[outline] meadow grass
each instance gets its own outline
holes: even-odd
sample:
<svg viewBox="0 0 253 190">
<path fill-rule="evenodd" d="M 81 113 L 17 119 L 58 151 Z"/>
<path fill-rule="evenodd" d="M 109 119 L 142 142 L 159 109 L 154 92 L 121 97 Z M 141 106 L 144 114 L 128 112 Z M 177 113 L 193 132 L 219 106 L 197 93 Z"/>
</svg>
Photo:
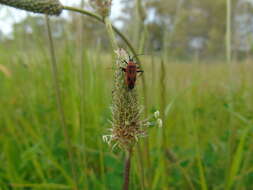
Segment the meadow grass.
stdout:
<svg viewBox="0 0 253 190">
<path fill-rule="evenodd" d="M 159 57 L 152 58 L 147 56 L 142 59 L 147 85 L 147 108 L 148 115 L 158 109 L 163 109 L 164 119 L 164 127 L 150 130 L 147 139 L 149 146 L 148 158 L 145 152 L 146 141 L 140 141 L 140 151 L 133 156 L 130 189 L 141 189 L 141 183 L 144 182 L 142 189 L 252 189 L 253 171 L 252 123 L 253 103 L 252 75 L 253 66 L 247 62 L 231 64 L 231 74 L 226 63 L 210 62 L 184 62 L 164 60 L 165 75 L 161 73 L 161 61 Z M 0 189 L 7 190 L 31 189 L 35 190 L 44 189 L 71 189 L 75 183 L 71 173 L 71 167 L 68 157 L 68 150 L 66 146 L 59 116 L 51 72 L 50 57 L 46 48 L 40 46 L 33 50 L 24 52 L 21 48 L 0 49 L 0 64 L 10 71 L 11 77 L 6 76 L 0 69 L 0 104 L 0 158 L 1 162 L 0 171 Z M 120 189 L 122 184 L 123 153 L 117 149 L 113 151 L 102 141 L 102 137 L 110 126 L 109 120 L 111 116 L 110 111 L 113 75 L 111 56 L 100 51 L 95 51 L 84 50 L 82 66 L 75 52 L 75 48 L 65 46 L 56 49 L 62 103 L 65 113 L 67 130 L 73 147 L 74 164 L 77 169 L 77 180 L 79 189 Z M 142 92 L 140 78 L 137 83 L 138 91 Z M 141 172 L 141 163 L 145 168 Z M 160 84 L 164 79 L 164 85 Z"/>
</svg>

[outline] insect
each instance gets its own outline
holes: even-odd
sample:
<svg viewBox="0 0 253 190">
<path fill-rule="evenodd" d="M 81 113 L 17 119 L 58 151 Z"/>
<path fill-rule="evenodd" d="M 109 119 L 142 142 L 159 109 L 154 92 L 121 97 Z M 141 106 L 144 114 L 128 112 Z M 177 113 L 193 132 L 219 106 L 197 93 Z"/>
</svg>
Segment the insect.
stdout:
<svg viewBox="0 0 253 190">
<path fill-rule="evenodd" d="M 129 60 L 128 61 L 124 60 L 124 64 L 125 62 L 127 66 L 125 68 L 121 68 L 124 73 L 125 71 L 125 82 L 129 90 L 132 90 L 134 88 L 137 76 L 137 73 L 143 73 L 144 71 L 140 69 L 140 66 L 138 65 L 137 64 L 133 59 L 134 58 L 129 56 Z"/>
</svg>

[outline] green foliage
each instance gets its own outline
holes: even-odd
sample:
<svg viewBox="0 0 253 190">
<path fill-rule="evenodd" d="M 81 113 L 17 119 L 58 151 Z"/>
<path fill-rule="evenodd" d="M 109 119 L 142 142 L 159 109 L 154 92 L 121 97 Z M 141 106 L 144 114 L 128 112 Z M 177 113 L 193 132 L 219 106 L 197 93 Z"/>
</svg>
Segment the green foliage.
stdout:
<svg viewBox="0 0 253 190">
<path fill-rule="evenodd" d="M 66 146 L 58 109 L 51 71 L 47 37 L 43 20 L 39 17 L 29 17 L 14 27 L 13 39 L 5 40 L 0 48 L 0 132 L 0 162 L 0 189 L 6 190 L 13 189 L 35 190 L 44 189 L 73 189 L 76 182 L 79 189 L 120 189 L 122 185 L 123 155 L 118 149 L 112 150 L 101 140 L 111 126 L 111 115 L 113 75 L 113 59 L 103 51 L 110 47 L 101 26 L 92 22 L 85 18 L 80 23 L 80 17 L 72 16 L 73 21 L 54 20 L 52 24 L 59 72 L 60 92 L 62 99 L 61 103 L 65 113 L 67 132 L 71 142 L 71 150 Z M 144 141 L 138 141 L 139 145 L 134 148 L 130 186 L 132 190 L 147 189 L 157 190 L 164 189 L 252 189 L 253 170 L 252 123 L 253 104 L 252 75 L 253 68 L 249 61 L 231 64 L 229 69 L 225 63 L 211 62 L 176 62 L 167 60 L 164 51 L 161 57 L 144 57 L 142 65 L 146 79 L 146 115 L 151 114 L 159 108 L 163 119 L 163 128 L 153 128 Z M 135 37 L 137 46 L 149 49 L 164 47 L 169 54 L 181 57 L 193 52 L 189 45 L 192 37 L 204 36 L 207 40 L 200 52 L 204 55 L 219 55 L 224 53 L 225 20 L 224 1 L 192 1 L 137 1 L 140 13 L 148 8 L 154 8 L 157 12 L 155 22 L 147 22 L 145 27 L 137 27 L 128 34 Z M 72 174 L 72 163 L 77 169 L 77 179 Z M 136 90 L 141 91 L 142 83 L 137 79 Z M 136 24 L 136 20 L 146 18 L 144 14 L 137 19 L 133 19 L 132 26 Z M 68 151 L 73 154 L 74 162 L 70 163 Z M 239 1 L 235 0 L 231 2 L 233 11 Z M 82 38 L 78 38 L 84 33 L 80 29 L 83 24 L 85 33 Z M 173 25 L 166 25 L 169 19 Z M 208 23 L 204 13 L 208 13 Z M 138 101 L 142 102 L 143 93 Z M 122 102 L 119 98 L 118 105 Z M 127 107 L 127 102 L 122 103 Z"/>
<path fill-rule="evenodd" d="M 144 187 L 155 189 L 247 189 L 251 189 L 252 169 L 252 137 L 250 125 L 252 121 L 252 100 L 253 92 L 251 87 L 252 75 L 252 66 L 245 63 L 234 65 L 230 80 L 226 64 L 175 64 L 165 61 L 165 94 L 167 105 L 165 105 L 165 119 L 163 129 L 151 129 L 147 139 L 150 147 L 150 164 L 147 163 L 146 153 L 135 149 L 133 163 L 131 189 L 140 189 L 142 179 L 139 159 L 143 159 L 144 171 Z M 0 157 L 2 164 L 0 168 L 0 188 L 5 189 L 71 189 L 74 183 L 65 145 L 53 88 L 49 60 L 46 49 L 40 47 L 39 51 L 35 50 L 31 53 L 12 47 L 11 51 L 2 48 L 0 61 L 11 73 L 10 78 L 0 72 L 1 91 L 0 124 L 0 146 L 1 150 Z M 80 189 L 120 189 L 122 182 L 123 154 L 117 154 L 118 150 L 111 151 L 106 143 L 102 143 L 102 136 L 107 133 L 107 129 L 111 127 L 109 121 L 110 117 L 111 91 L 114 72 L 110 69 L 112 62 L 109 57 L 98 52 L 92 52 L 85 50 L 82 65 L 76 61 L 74 49 L 71 45 L 57 48 L 57 56 L 61 89 L 68 130 L 72 142 L 75 159 L 74 163 L 78 169 L 78 182 Z M 153 78 L 151 74 L 153 69 L 160 76 L 159 65 L 152 67 L 149 58 L 145 58 L 144 68 L 147 81 L 154 81 L 148 84 L 148 110 L 159 107 L 160 98 L 157 94 L 162 90 L 160 84 L 159 77 Z M 166 146 L 161 146 L 162 133 L 166 134 Z M 141 147 L 145 150 L 146 143 L 140 141 Z M 142 83 L 138 81 L 136 85 L 140 88 Z M 155 63 L 160 60 L 154 59 Z"/>
</svg>

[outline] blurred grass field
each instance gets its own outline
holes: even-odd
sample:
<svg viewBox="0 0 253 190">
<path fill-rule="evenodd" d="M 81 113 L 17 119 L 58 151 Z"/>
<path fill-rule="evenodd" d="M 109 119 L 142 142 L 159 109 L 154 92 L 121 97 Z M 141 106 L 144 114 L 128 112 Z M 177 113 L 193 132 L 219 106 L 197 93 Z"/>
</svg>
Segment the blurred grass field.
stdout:
<svg viewBox="0 0 253 190">
<path fill-rule="evenodd" d="M 0 164 L 0 190 L 7 190 L 72 189 L 73 185 L 77 182 L 79 189 L 120 189 L 122 183 L 123 153 L 116 149 L 112 151 L 108 145 L 102 141 L 102 136 L 108 133 L 110 116 L 111 90 L 113 75 L 111 55 L 103 54 L 99 51 L 92 51 L 84 50 L 82 64 L 74 48 L 62 47 L 57 47 L 57 58 L 61 91 L 68 132 L 74 157 L 76 179 L 72 174 L 57 105 L 51 70 L 49 54 L 47 47 L 38 47 L 32 51 L 25 51 L 19 48 L 0 48 L 0 65 L 5 69 L 0 69 Z M 223 63 L 196 61 L 192 63 L 164 60 L 165 69 L 161 69 L 161 57 L 143 56 L 142 60 L 147 84 L 147 103 L 145 110 L 149 116 L 157 109 L 164 113 L 164 128 L 150 128 L 148 137 L 139 142 L 140 146 L 136 147 L 133 162 L 131 189 L 135 190 L 144 189 L 160 190 L 175 189 L 233 189 L 248 190 L 253 189 L 253 144 L 252 140 L 253 98 L 253 67 L 250 61 L 240 62 L 229 64 Z M 139 78 L 137 85 L 138 90 L 142 93 L 142 84 Z M 143 96 L 140 94 L 140 101 L 143 102 Z"/>
</svg>

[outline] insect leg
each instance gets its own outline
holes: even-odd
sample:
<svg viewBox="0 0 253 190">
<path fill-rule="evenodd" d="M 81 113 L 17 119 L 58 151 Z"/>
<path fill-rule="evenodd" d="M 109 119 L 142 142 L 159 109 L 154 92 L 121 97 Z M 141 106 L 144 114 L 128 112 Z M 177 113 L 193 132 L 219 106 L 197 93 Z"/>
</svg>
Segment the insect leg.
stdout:
<svg viewBox="0 0 253 190">
<path fill-rule="evenodd" d="M 121 60 L 122 63 L 128 64 L 129 63 L 125 60 Z"/>
<path fill-rule="evenodd" d="M 138 71 L 136 72 L 141 74 L 138 76 L 140 76 L 145 72 L 142 70 L 136 70 Z"/>
<path fill-rule="evenodd" d="M 121 70 L 125 72 L 126 72 L 126 68 L 120 67 Z"/>
</svg>

